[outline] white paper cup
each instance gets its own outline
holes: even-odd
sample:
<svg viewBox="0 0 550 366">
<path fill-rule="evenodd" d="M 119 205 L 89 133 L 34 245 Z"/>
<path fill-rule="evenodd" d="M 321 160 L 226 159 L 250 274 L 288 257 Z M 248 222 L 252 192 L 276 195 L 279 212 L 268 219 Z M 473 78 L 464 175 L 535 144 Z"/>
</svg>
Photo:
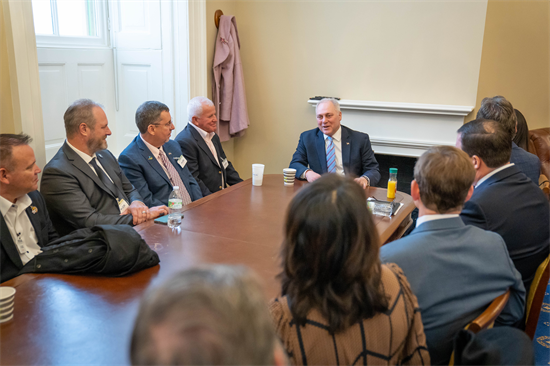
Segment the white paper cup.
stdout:
<svg viewBox="0 0 550 366">
<path fill-rule="evenodd" d="M 13 318 L 14 306 L 14 299 L 16 291 L 15 288 L 6 286 L 4 287 L 0 287 L 0 323 L 7 322 Z"/>
<path fill-rule="evenodd" d="M 263 182 L 263 177 L 265 165 L 263 164 L 252 164 L 252 184 L 255 186 L 261 186 Z"/>
<path fill-rule="evenodd" d="M 4 313 L 14 306 L 15 302 L 13 300 L 4 304 L 0 307 L 0 313 Z"/>
<path fill-rule="evenodd" d="M 15 288 L 6 286 L 2 286 L 1 288 L 0 286 L 0 304 L 3 304 L 12 300 L 13 300 L 14 296 L 16 292 Z"/>
<path fill-rule="evenodd" d="M 296 169 L 290 168 L 287 168 L 283 169 L 283 174 L 286 176 L 291 176 L 289 175 L 295 176 L 296 172 Z"/>
</svg>

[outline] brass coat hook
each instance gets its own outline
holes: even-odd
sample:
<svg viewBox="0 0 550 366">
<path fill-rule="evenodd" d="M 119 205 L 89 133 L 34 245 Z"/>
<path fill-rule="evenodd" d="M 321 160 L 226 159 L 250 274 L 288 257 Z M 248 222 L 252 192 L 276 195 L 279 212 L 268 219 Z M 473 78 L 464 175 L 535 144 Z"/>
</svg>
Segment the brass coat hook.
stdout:
<svg viewBox="0 0 550 366">
<path fill-rule="evenodd" d="M 222 10 L 219 9 L 215 11 L 214 18 L 215 24 L 217 29 L 218 27 L 219 29 L 219 24 L 220 18 L 223 14 L 224 15 Z"/>
</svg>

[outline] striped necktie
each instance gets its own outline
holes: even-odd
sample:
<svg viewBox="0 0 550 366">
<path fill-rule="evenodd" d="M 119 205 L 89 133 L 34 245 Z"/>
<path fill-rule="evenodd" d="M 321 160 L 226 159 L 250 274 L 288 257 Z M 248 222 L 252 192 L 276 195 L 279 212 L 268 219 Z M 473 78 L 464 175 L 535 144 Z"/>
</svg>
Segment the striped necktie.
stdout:
<svg viewBox="0 0 550 366">
<path fill-rule="evenodd" d="M 335 151 L 332 137 L 328 136 L 327 138 L 328 142 L 328 144 L 326 148 L 326 152 L 327 170 L 330 173 L 334 173 L 336 172 L 336 168 Z"/>
<path fill-rule="evenodd" d="M 159 150 L 159 155 L 161 158 L 161 160 L 168 173 L 168 176 L 173 186 L 178 186 L 181 193 L 182 201 L 183 205 L 186 205 L 192 202 L 189 194 L 179 174 L 173 165 L 169 160 L 163 150 Z"/>
</svg>

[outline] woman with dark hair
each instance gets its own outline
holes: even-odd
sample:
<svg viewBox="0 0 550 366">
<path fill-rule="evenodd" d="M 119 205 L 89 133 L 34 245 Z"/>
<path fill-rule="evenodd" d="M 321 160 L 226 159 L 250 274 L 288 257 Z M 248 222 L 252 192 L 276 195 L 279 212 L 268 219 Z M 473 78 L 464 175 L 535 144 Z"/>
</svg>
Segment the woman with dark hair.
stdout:
<svg viewBox="0 0 550 366">
<path fill-rule="evenodd" d="M 518 109 L 514 109 L 517 119 L 517 130 L 516 134 L 513 139 L 517 146 L 521 148 L 526 151 L 528 151 L 529 143 L 529 129 L 525 118 L 522 113 Z"/>
<path fill-rule="evenodd" d="M 306 186 L 295 196 L 288 208 L 285 230 L 285 237 L 281 254 L 283 269 L 279 276 L 282 281 L 282 296 L 271 302 L 270 309 L 277 332 L 294 365 L 336 364 L 429 364 L 430 360 L 417 300 L 400 268 L 396 264 L 381 265 L 379 258 L 379 237 L 371 214 L 367 209 L 365 191 L 351 179 L 329 174 Z"/>
</svg>

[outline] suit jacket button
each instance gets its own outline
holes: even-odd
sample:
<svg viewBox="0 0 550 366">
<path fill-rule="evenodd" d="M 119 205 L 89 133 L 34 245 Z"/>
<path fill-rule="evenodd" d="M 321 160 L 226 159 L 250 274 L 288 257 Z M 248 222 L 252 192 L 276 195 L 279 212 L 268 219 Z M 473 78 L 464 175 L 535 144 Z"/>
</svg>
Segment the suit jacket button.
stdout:
<svg viewBox="0 0 550 366">
<path fill-rule="evenodd" d="M 222 189 L 222 186 L 219 186 L 219 189 Z"/>
</svg>

